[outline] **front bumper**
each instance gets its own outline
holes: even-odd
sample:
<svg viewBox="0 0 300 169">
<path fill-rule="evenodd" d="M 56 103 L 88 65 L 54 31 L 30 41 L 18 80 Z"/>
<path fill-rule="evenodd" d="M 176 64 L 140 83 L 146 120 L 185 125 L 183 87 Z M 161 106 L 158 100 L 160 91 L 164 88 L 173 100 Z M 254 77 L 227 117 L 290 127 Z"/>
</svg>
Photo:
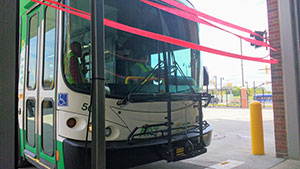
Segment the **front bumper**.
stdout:
<svg viewBox="0 0 300 169">
<path fill-rule="evenodd" d="M 146 139 L 141 140 L 143 141 L 138 141 L 133 144 L 128 144 L 127 141 L 106 142 L 106 164 L 107 168 L 127 168 L 145 164 L 161 160 L 169 160 L 170 155 L 173 156 L 173 160 L 170 161 L 176 161 L 197 156 L 206 152 L 207 151 L 205 147 L 209 145 L 211 141 L 212 129 L 208 124 L 203 130 L 203 139 L 205 146 L 200 143 L 200 137 L 199 133 L 190 133 L 186 135 L 180 135 L 172 137 L 172 151 L 168 150 L 168 142 L 166 138 Z M 63 142 L 64 161 L 66 169 L 76 169 L 91 168 L 91 146 L 89 141 L 87 144 L 87 149 L 86 147 L 86 143 L 82 141 L 78 141 L 67 139 L 66 138 Z"/>
</svg>

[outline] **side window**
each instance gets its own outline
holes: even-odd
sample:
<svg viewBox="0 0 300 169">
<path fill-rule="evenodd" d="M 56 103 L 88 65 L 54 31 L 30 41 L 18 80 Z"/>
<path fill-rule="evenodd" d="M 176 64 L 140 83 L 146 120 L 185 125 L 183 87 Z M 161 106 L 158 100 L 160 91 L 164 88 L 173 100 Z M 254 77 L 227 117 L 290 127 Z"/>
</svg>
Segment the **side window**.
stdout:
<svg viewBox="0 0 300 169">
<path fill-rule="evenodd" d="M 69 14 L 65 14 L 64 49 L 65 51 L 63 61 L 62 59 L 65 79 L 71 88 L 74 89 L 85 92 L 89 92 L 91 84 L 90 82 L 91 74 L 91 59 L 89 56 L 91 52 L 90 25 L 90 21 L 87 20 L 74 15 Z M 70 6 L 84 11 L 89 12 L 90 8 L 89 1 L 77 0 L 66 0 L 65 3 Z"/>
<path fill-rule="evenodd" d="M 54 73 L 55 65 L 54 67 L 55 51 L 55 45 L 56 19 L 56 10 L 53 8 L 46 8 L 45 15 L 45 43 L 43 59 L 43 77 L 42 84 L 44 88 L 49 89 L 53 89 L 54 85 Z"/>
<path fill-rule="evenodd" d="M 26 138 L 28 145 L 32 146 L 33 148 L 35 145 L 35 111 L 36 107 L 35 104 L 35 100 L 33 99 L 28 99 L 26 103 Z"/>
<path fill-rule="evenodd" d="M 54 111 L 53 102 L 49 100 L 44 100 L 42 103 L 42 145 L 43 152 L 51 156 L 55 155 L 54 154 Z"/>
<path fill-rule="evenodd" d="M 27 87 L 30 89 L 35 89 L 36 87 L 36 73 L 37 55 L 37 50 L 38 32 L 38 14 L 34 14 L 30 19 L 29 21 L 28 42 L 28 74 Z"/>
</svg>

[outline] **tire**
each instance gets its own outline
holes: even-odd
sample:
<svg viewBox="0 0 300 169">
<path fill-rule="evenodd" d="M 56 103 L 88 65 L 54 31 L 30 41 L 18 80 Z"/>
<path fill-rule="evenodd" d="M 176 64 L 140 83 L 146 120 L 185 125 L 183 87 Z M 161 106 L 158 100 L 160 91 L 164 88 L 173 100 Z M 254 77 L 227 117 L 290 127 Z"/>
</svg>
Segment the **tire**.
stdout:
<svg viewBox="0 0 300 169">
<path fill-rule="evenodd" d="M 21 157 L 20 149 L 18 147 L 18 168 L 27 167 L 29 164 L 25 158 Z M 19 143 L 18 146 L 19 147 L 20 147 Z"/>
</svg>

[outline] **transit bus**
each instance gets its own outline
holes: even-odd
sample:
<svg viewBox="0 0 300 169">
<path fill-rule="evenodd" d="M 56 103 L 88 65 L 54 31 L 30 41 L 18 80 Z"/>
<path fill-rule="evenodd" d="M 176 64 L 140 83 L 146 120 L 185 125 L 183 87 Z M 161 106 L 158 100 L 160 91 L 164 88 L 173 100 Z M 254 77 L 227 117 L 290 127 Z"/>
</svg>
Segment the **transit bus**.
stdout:
<svg viewBox="0 0 300 169">
<path fill-rule="evenodd" d="M 197 156 L 206 152 L 206 148 L 211 142 L 212 128 L 207 122 L 202 120 L 202 107 L 209 103 L 210 95 L 206 92 L 201 92 L 203 88 L 202 80 L 208 83 L 208 75 L 202 65 L 199 52 L 185 48 L 142 37 L 111 28 L 105 26 L 105 113 L 106 119 L 105 130 L 108 168 L 127 168 L 161 160 L 176 161 Z M 19 167 L 29 162 L 39 168 L 62 169 L 76 169 L 91 168 L 91 135 L 92 131 L 91 110 L 91 88 L 92 66 L 90 21 L 53 8 L 35 3 L 29 0 L 20 0 L 20 28 L 19 103 L 18 107 L 19 143 Z M 165 12 L 136 0 L 106 0 L 105 5 L 105 18 L 142 29 L 181 39 L 199 44 L 199 29 L 198 24 Z M 90 5 L 89 0 L 63 0 L 64 4 L 90 13 Z M 192 8 L 191 3 L 186 0 L 177 1 Z M 157 3 L 164 4 L 160 1 L 153 0 Z"/>
</svg>

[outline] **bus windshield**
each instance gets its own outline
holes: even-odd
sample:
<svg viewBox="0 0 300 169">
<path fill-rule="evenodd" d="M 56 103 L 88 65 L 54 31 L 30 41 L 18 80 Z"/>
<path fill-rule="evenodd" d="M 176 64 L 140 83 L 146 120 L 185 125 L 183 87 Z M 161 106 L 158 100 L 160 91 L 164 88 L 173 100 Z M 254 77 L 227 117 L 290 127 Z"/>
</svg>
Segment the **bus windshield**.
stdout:
<svg viewBox="0 0 300 169">
<path fill-rule="evenodd" d="M 140 93 L 165 93 L 165 81 L 169 80 L 169 89 L 171 93 L 182 93 L 191 92 L 191 87 L 197 90 L 199 85 L 200 63 L 200 53 L 190 49 L 164 43 L 107 27 L 105 27 L 105 72 L 106 92 L 107 96 L 116 96 L 123 97 L 127 95 L 138 86 L 143 85 L 137 92 Z M 198 24 L 165 12 L 136 0 L 127 0 L 125 4 L 122 0 L 105 1 L 105 18 L 130 26 L 157 33 L 199 44 L 198 33 L 199 35 Z M 88 93 L 90 90 L 91 68 L 92 68 L 90 55 L 91 51 L 90 28 L 90 23 L 89 21 L 73 15 L 65 14 L 64 41 L 64 55 L 63 64 L 65 79 L 71 89 Z M 66 4 L 72 7 L 85 11 L 90 12 L 88 1 L 74 0 L 67 0 Z M 147 81 L 144 80 L 148 77 Z"/>
</svg>

